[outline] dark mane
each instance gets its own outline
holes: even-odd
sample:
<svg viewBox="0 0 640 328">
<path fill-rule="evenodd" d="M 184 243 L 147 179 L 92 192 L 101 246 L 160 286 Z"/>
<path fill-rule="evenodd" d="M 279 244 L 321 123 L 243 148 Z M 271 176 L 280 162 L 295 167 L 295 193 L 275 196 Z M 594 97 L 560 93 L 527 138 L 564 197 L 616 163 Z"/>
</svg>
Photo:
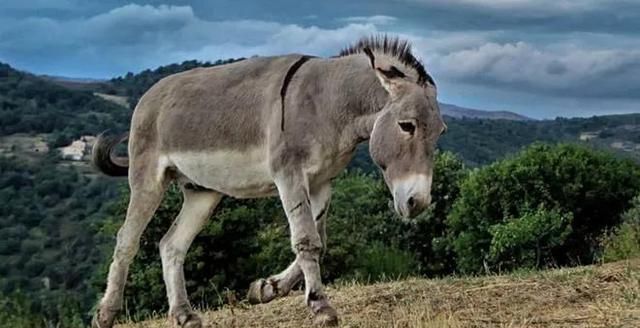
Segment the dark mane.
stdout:
<svg viewBox="0 0 640 328">
<path fill-rule="evenodd" d="M 394 57 L 401 61 L 404 64 L 415 69 L 418 75 L 418 79 L 417 83 L 421 85 L 429 83 L 435 87 L 435 83 L 433 79 L 426 71 L 423 65 L 412 53 L 412 47 L 409 41 L 401 39 L 397 37 L 390 37 L 386 35 L 377 35 L 362 38 L 355 43 L 341 50 L 338 56 L 341 57 L 364 52 L 366 48 L 386 54 Z"/>
</svg>

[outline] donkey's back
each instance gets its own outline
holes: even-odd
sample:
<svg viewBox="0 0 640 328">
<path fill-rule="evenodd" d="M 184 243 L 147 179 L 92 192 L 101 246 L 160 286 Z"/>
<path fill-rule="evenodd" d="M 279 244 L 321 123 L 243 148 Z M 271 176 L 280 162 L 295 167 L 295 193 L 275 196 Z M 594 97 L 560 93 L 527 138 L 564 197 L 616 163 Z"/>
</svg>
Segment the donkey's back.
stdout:
<svg viewBox="0 0 640 328">
<path fill-rule="evenodd" d="M 228 149 L 237 150 L 259 145 L 264 141 L 266 127 L 279 103 L 279 92 L 285 72 L 301 55 L 289 55 L 287 56 L 253 58 L 221 66 L 194 69 L 166 77 L 153 86 L 141 99 L 135 110 L 132 120 L 131 140 L 157 137 L 159 152 L 177 152 Z"/>
</svg>

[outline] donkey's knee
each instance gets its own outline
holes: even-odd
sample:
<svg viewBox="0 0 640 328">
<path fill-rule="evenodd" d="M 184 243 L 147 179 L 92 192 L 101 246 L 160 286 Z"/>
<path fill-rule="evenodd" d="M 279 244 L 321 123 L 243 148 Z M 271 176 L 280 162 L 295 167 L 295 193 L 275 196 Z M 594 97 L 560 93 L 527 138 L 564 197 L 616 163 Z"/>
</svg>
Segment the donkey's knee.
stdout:
<svg viewBox="0 0 640 328">
<path fill-rule="evenodd" d="M 117 240 L 113 255 L 113 261 L 117 262 L 126 266 L 130 265 L 138 251 L 140 242 L 139 238 L 133 238 L 129 237 L 124 229 L 120 229 L 117 235 Z"/>
<path fill-rule="evenodd" d="M 160 240 L 159 246 L 159 250 L 162 262 L 168 265 L 181 265 L 186 255 L 186 251 L 183 250 L 175 246 L 171 239 L 165 237 Z"/>
<path fill-rule="evenodd" d="M 293 250 L 296 255 L 310 256 L 314 256 L 319 255 L 322 251 L 324 246 L 320 236 L 316 233 L 307 235 L 299 238 L 294 238 L 292 241 Z"/>
</svg>

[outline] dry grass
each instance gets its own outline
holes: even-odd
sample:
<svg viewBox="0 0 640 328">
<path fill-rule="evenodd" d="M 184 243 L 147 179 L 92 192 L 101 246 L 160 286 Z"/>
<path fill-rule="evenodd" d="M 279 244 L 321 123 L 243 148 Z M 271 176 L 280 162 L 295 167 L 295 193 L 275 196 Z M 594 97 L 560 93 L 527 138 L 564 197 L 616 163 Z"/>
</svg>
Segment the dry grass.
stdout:
<svg viewBox="0 0 640 328">
<path fill-rule="evenodd" d="M 404 327 L 408 328 L 439 327 L 640 327 L 640 259 L 603 265 L 498 276 L 470 278 L 453 278 L 438 280 L 415 279 L 364 286 L 356 284 L 337 286 L 327 289 L 331 299 L 341 316 L 341 327 Z M 250 306 L 243 303 L 204 313 L 205 321 L 212 327 L 311 327 L 311 318 L 304 304 L 302 295 L 299 291 L 293 296 L 277 300 L 265 305 Z M 120 328 L 159 328 L 170 327 L 167 319 L 156 319 L 134 324 L 124 324 Z"/>
</svg>

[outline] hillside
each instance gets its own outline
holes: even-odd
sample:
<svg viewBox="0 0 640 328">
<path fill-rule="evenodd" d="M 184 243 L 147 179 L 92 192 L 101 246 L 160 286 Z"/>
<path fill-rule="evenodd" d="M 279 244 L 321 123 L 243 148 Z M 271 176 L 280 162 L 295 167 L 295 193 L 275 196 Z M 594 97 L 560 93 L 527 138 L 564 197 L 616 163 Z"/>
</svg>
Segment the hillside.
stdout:
<svg viewBox="0 0 640 328">
<path fill-rule="evenodd" d="M 508 275 L 472 278 L 448 278 L 439 280 L 415 279 L 371 285 L 346 284 L 328 288 L 328 293 L 341 316 L 341 327 L 399 327 L 413 328 L 425 327 L 640 327 L 640 259 L 609 264 L 535 272 L 525 272 Z M 269 304 L 249 306 L 243 302 L 228 305 L 223 309 L 204 313 L 205 321 L 212 327 L 245 327 L 286 328 L 311 327 L 311 320 L 300 291 L 293 296 L 277 300 Z M 166 318 L 133 324 L 122 324 L 119 328 L 159 328 L 170 327 Z"/>
<path fill-rule="evenodd" d="M 526 121 L 530 121 L 534 119 L 509 111 L 491 111 L 467 108 L 445 103 L 439 103 L 442 115 L 460 119 L 463 118 L 480 119 L 503 120 Z"/>
<path fill-rule="evenodd" d="M 0 136 L 4 136 L 18 133 L 41 134 L 49 134 L 48 141 L 57 147 L 70 143 L 73 139 L 82 135 L 95 134 L 108 129 L 115 130 L 127 130 L 131 113 L 120 106 L 96 96 L 92 92 L 67 88 L 51 81 L 28 73 L 16 70 L 6 64 L 0 63 Z"/>
</svg>

